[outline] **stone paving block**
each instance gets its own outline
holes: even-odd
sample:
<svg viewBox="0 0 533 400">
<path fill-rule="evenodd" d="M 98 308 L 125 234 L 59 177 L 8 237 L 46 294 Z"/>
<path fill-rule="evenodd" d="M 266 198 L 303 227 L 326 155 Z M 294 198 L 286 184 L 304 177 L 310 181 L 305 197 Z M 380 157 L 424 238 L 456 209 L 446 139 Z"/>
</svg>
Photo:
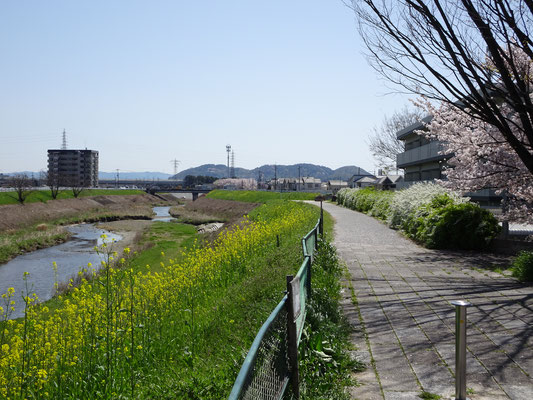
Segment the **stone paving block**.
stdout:
<svg viewBox="0 0 533 400">
<path fill-rule="evenodd" d="M 510 398 L 514 400 L 531 400 L 531 385 L 521 385 L 509 384 L 505 383 L 501 385 L 503 389 Z"/>
<path fill-rule="evenodd" d="M 422 392 L 420 391 L 394 391 L 390 390 L 392 391 L 384 391 L 385 396 L 385 400 L 409 400 L 416 399 L 420 398 L 417 396 Z"/>
<path fill-rule="evenodd" d="M 341 257 L 347 261 L 361 313 L 365 322 L 373 354 L 382 383 L 386 399 L 416 399 L 421 390 L 416 383 L 415 374 L 423 386 L 430 392 L 448 396 L 451 379 L 450 369 L 455 371 L 455 313 L 450 301 L 460 299 L 471 301 L 474 306 L 469 309 L 468 323 L 467 386 L 475 390 L 471 400 L 533 399 L 533 384 L 530 376 L 533 366 L 533 288 L 482 268 L 488 265 L 505 265 L 505 257 L 482 253 L 430 250 L 422 248 L 369 217 L 328 203 L 325 208 L 337 219 L 335 242 Z M 368 399 L 384 399 L 374 378 L 374 382 L 365 385 L 359 397 L 350 390 L 353 398 Z M 355 342 L 361 341 L 360 333 L 354 332 L 353 338 Z M 355 311 L 348 309 L 352 319 Z"/>
<path fill-rule="evenodd" d="M 383 390 L 409 391 L 417 387 L 416 379 L 403 353 L 398 345 L 376 345 L 371 341 L 372 354 L 375 360 L 378 374 Z"/>
</svg>

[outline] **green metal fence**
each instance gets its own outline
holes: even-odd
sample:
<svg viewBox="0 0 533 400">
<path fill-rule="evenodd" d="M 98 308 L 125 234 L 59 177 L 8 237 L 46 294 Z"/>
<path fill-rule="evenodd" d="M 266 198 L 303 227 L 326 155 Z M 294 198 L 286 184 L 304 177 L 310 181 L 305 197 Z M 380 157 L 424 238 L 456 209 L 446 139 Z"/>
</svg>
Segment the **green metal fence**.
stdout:
<svg viewBox="0 0 533 400">
<path fill-rule="evenodd" d="M 322 212 L 321 217 L 315 226 L 302 240 L 304 260 L 296 276 L 287 276 L 287 293 L 265 322 L 259 331 L 246 357 L 230 394 L 229 400 L 281 400 L 290 382 L 294 396 L 298 397 L 299 387 L 297 350 L 304 327 L 306 312 L 306 305 L 311 295 L 311 270 L 314 253 L 317 247 L 319 234 L 322 229 Z"/>
</svg>

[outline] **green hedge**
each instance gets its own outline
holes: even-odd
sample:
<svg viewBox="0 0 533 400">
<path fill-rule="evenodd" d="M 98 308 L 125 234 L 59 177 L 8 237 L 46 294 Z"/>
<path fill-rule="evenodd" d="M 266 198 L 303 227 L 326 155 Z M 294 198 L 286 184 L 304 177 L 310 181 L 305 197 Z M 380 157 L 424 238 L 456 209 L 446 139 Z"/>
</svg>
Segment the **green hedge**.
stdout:
<svg viewBox="0 0 533 400">
<path fill-rule="evenodd" d="M 372 188 L 358 189 L 344 189 L 339 192 L 337 198 L 338 203 L 354 210 L 366 213 L 377 218 L 384 220 L 393 228 L 402 230 L 406 235 L 428 248 L 481 249 L 487 247 L 500 230 L 497 220 L 492 214 L 452 192 L 448 193 L 440 187 L 425 184 L 407 190 L 394 192 L 386 191 L 378 191 Z M 399 213 L 398 204 L 403 205 Z"/>
</svg>

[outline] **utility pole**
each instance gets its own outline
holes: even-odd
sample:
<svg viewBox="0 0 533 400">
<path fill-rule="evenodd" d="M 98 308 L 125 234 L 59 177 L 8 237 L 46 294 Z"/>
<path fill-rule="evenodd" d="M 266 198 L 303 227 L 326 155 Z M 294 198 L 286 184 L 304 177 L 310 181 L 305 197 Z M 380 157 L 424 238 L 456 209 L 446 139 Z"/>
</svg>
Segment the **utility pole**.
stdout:
<svg viewBox="0 0 533 400">
<path fill-rule="evenodd" d="M 118 190 L 119 186 L 119 169 L 116 169 L 116 187 Z"/>
<path fill-rule="evenodd" d="M 277 190 L 277 166 L 275 163 L 274 168 L 274 172 L 275 176 L 274 177 L 275 180 L 274 185 L 274 189 Z"/>
<path fill-rule="evenodd" d="M 227 177 L 230 178 L 231 178 L 230 163 L 230 159 L 231 145 L 227 144 L 229 145 L 226 145 L 227 159 Z"/>
<path fill-rule="evenodd" d="M 236 178 L 235 171 L 235 154 L 233 150 L 232 149 L 231 156 L 231 160 L 230 177 L 232 178 Z"/>
<path fill-rule="evenodd" d="M 301 174 L 301 167 L 299 164 L 298 169 L 298 185 L 297 187 L 299 192 L 300 190 Z"/>
</svg>

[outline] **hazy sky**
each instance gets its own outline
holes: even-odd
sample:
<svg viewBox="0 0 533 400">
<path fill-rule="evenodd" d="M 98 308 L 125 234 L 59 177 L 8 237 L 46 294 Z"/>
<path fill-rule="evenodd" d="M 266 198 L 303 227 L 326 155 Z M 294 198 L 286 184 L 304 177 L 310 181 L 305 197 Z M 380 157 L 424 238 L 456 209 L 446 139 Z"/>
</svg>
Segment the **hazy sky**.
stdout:
<svg viewBox="0 0 533 400">
<path fill-rule="evenodd" d="M 250 0 L 88 1 L 20 1 L 0 2 L 0 172 L 46 169 L 46 149 L 61 147 L 62 131 L 66 129 L 69 148 L 88 148 L 100 151 L 100 170 L 173 172 L 172 158 L 181 160 L 180 170 L 201 164 L 226 162 L 225 144 L 233 145 L 236 167 L 252 168 L 264 164 L 316 163 L 333 168 L 354 164 L 372 171 L 374 163 L 367 146 L 367 137 L 371 128 L 408 103 L 406 96 L 388 95 L 390 89 L 367 64 L 353 13 L 338 0 Z"/>
</svg>

